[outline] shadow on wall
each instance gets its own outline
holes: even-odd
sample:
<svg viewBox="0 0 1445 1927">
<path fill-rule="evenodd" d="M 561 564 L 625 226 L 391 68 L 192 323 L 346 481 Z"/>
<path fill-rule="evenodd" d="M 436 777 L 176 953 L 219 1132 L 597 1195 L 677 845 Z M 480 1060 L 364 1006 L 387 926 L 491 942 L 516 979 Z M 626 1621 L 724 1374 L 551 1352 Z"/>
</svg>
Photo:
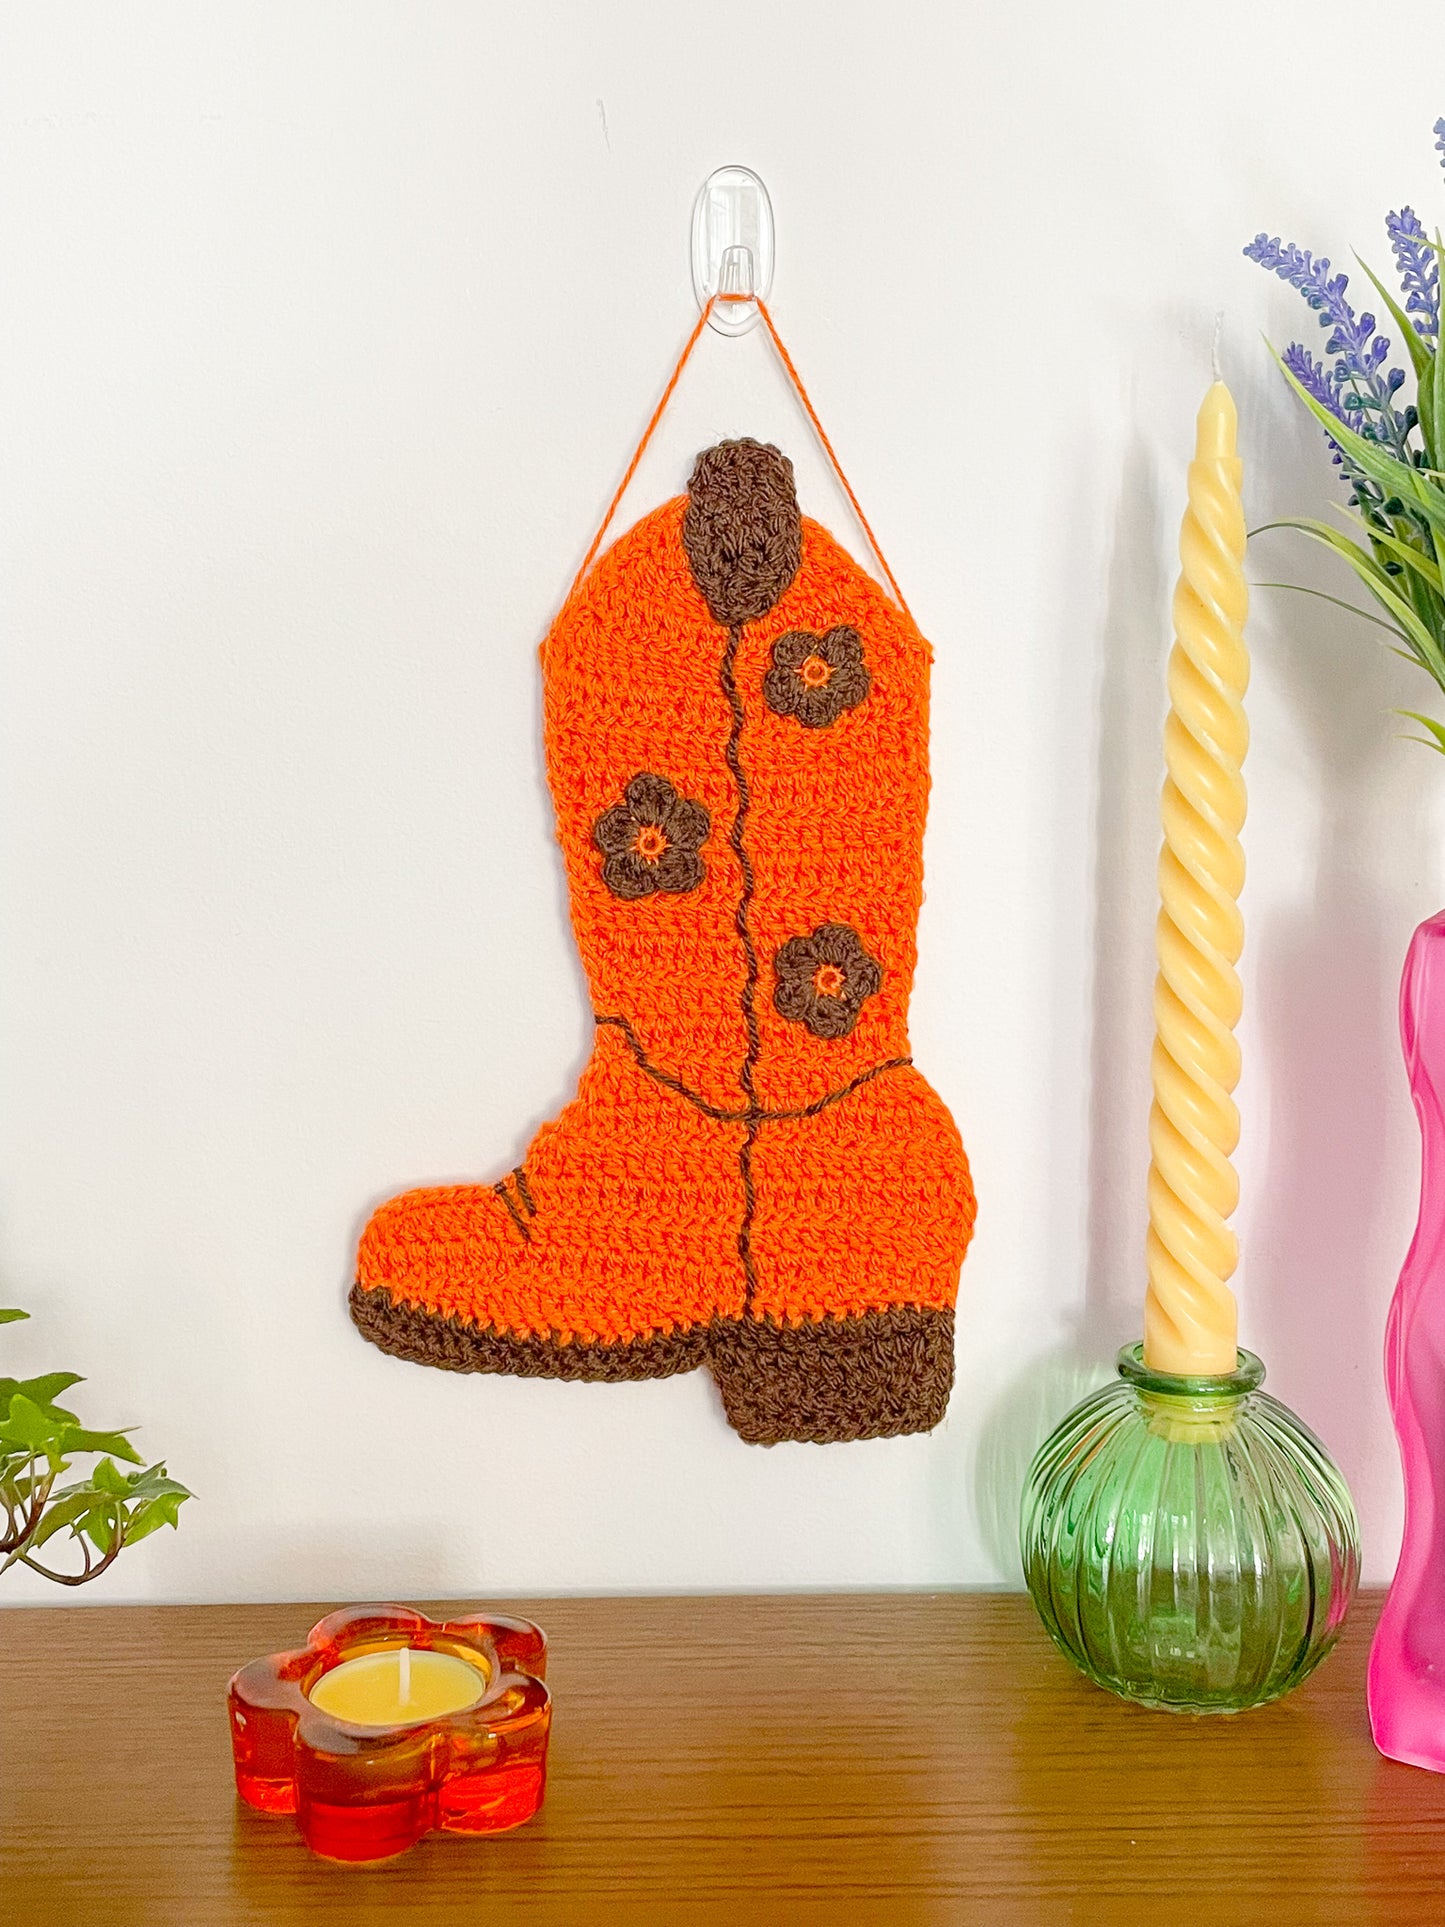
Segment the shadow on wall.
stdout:
<svg viewBox="0 0 1445 1927">
<path fill-rule="evenodd" d="M 1323 1433 L 1357 1494 L 1394 1476 L 1394 1452 L 1382 1381 L 1382 1337 L 1386 1310 L 1413 1222 L 1399 1210 L 1417 1161 L 1396 1021 L 1398 982 L 1409 935 L 1423 914 L 1418 881 L 1432 872 L 1433 837 L 1424 806 L 1440 770 L 1430 752 L 1399 741 L 1406 727 L 1390 711 L 1405 702 L 1428 708 L 1427 691 L 1390 655 L 1383 633 L 1313 597 L 1261 590 L 1258 599 L 1271 618 L 1270 664 L 1285 683 L 1318 812 L 1312 847 L 1300 851 L 1298 896 L 1258 931 L 1257 1024 L 1270 1096 L 1266 1169 L 1245 1252 L 1249 1320 L 1267 1364 L 1282 1361 L 1275 1389 Z M 1305 539 L 1284 533 L 1261 539 L 1254 576 L 1314 583 L 1321 575 Z M 1309 500 L 1309 480 L 1291 473 L 1275 499 Z M 1371 1571 L 1384 1571 L 1393 1549 L 1366 1545 Z M 1363 600 L 1347 581 L 1338 592 Z"/>
<path fill-rule="evenodd" d="M 1029 1462 L 1052 1428 L 1087 1392 L 1111 1380 L 1117 1348 L 1138 1336 L 1143 1292 L 1147 1139 L 1161 755 L 1169 586 L 1161 560 L 1161 510 L 1155 465 L 1142 438 L 1136 438 L 1123 463 L 1103 616 L 1094 835 L 1095 863 L 1090 1065 L 1087 1256 L 1083 1306 L 1063 1343 L 1031 1361 L 1003 1387 L 981 1424 L 974 1466 L 974 1501 L 983 1541 L 1003 1577 L 1020 1582 L 1018 1507 Z"/>
<path fill-rule="evenodd" d="M 291 1519 L 240 1539 L 229 1534 L 221 1561 L 202 1574 L 203 1596 L 316 1605 L 319 1586 L 329 1602 L 411 1600 L 419 1595 L 434 1600 L 464 1598 L 477 1586 L 477 1567 L 484 1559 L 470 1533 L 447 1534 L 441 1527 L 419 1522 L 401 1522 L 367 1509 L 367 1492 L 357 1489 L 356 1509 L 348 1519 L 329 1511 L 311 1520 Z M 290 1643 L 300 1646 L 315 1616 L 299 1609 Z M 358 1471 L 358 1488 L 364 1486 L 364 1471 Z"/>
<path fill-rule="evenodd" d="M 360 1205 L 349 1227 L 342 1255 L 341 1298 L 347 1301 L 356 1277 L 355 1255 L 370 1217 L 382 1205 L 410 1188 L 452 1183 L 491 1185 L 524 1161 L 539 1130 L 572 1101 L 591 1056 L 597 1036 L 591 1016 L 593 1001 L 571 923 L 571 906 L 564 861 L 555 830 L 555 805 L 547 778 L 544 747 L 543 685 L 539 667 L 531 678 L 530 733 L 534 746 L 533 783 L 545 832 L 533 851 L 536 859 L 546 865 L 559 936 L 573 990 L 566 1058 L 553 1096 L 518 1113 L 470 1146 L 458 1142 L 455 1163 L 448 1172 L 403 1171 Z M 477 1027 L 484 1028 L 487 985 L 483 979 L 484 963 L 479 963 Z M 481 886 L 470 877 L 464 886 L 469 890 Z"/>
</svg>

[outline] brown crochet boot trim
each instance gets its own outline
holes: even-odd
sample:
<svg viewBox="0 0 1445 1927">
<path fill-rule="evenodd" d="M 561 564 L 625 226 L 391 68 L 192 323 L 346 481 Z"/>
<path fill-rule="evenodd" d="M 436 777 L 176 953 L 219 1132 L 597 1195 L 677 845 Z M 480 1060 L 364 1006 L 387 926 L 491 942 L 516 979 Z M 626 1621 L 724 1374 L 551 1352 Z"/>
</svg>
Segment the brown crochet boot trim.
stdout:
<svg viewBox="0 0 1445 1927">
<path fill-rule="evenodd" d="M 796 1327 L 749 1319 L 712 1326 L 709 1361 L 730 1423 L 744 1441 L 766 1445 L 786 1441 L 832 1443 L 931 1431 L 944 1417 L 954 1377 L 954 1312 L 896 1306 L 855 1317 L 828 1316 Z"/>
<path fill-rule="evenodd" d="M 591 1381 L 618 1381 L 666 1377 L 697 1368 L 707 1361 L 707 1328 L 703 1326 L 612 1343 L 594 1344 L 539 1337 L 521 1337 L 470 1324 L 462 1319 L 395 1302 L 384 1289 L 368 1289 L 354 1283 L 348 1304 L 353 1321 L 368 1340 L 394 1356 L 452 1371 Z"/>
</svg>

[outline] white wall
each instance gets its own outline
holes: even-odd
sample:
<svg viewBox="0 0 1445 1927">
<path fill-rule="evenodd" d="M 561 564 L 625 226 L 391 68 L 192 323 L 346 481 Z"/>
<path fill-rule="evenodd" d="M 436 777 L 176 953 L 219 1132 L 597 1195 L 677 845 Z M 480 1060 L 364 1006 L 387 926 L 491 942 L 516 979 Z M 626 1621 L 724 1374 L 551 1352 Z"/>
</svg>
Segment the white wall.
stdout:
<svg viewBox="0 0 1445 1927">
<path fill-rule="evenodd" d="M 1221 0 L 1203 17 L 1143 0 L 1005 7 L 743 0 L 721 7 L 320 0 L 12 5 L 0 7 L 0 454 L 6 586 L 0 725 L 0 1297 L 36 1314 L 0 1347 L 22 1369 L 84 1369 L 91 1422 L 133 1421 L 201 1498 L 101 1584 L 105 1599 L 497 1594 L 510 1590 L 938 1585 L 1007 1579 L 1019 1454 L 1139 1322 L 1162 665 L 1183 477 L 1217 309 L 1241 416 L 1253 518 L 1324 509 L 1329 467 L 1264 353 L 1313 320 L 1239 251 L 1259 227 L 1388 265 L 1380 219 L 1403 199 L 1442 217 L 1430 124 L 1445 108 L 1445 27 L 1432 0 L 1395 6 L 1390 94 L 1342 73 L 1358 10 L 1324 0 L 1309 15 Z M 540 766 L 537 646 L 693 316 L 685 247 L 691 198 L 711 167 L 736 158 L 764 174 L 779 216 L 775 309 L 912 604 L 935 644 L 934 785 L 914 1047 L 965 1130 L 982 1206 L 959 1315 L 959 1379 L 949 1423 L 932 1437 L 837 1448 L 744 1448 L 726 1428 L 706 1375 L 623 1388 L 451 1377 L 392 1362 L 359 1340 L 343 1311 L 354 1238 L 370 1205 L 412 1182 L 503 1172 L 570 1089 L 590 1037 Z M 1379 1360 L 1383 1315 L 1413 1219 L 1416 1143 L 1394 1035 L 1395 982 L 1411 928 L 1445 900 L 1441 764 L 1399 742 L 1389 708 L 1431 691 L 1326 605 L 1261 592 L 1252 637 L 1242 1328 L 1284 1395 L 1332 1442 L 1361 1502 L 1369 1573 L 1390 1571 L 1400 1508 Z M 631 499 L 633 513 L 681 487 L 692 452 L 725 432 L 778 438 L 797 460 L 805 507 L 856 538 L 758 336 L 707 342 Z M 1253 574 L 1326 580 L 1314 555 L 1276 535 L 1257 544 Z M 12 1572 L 6 1602 L 71 1599 Z"/>
</svg>

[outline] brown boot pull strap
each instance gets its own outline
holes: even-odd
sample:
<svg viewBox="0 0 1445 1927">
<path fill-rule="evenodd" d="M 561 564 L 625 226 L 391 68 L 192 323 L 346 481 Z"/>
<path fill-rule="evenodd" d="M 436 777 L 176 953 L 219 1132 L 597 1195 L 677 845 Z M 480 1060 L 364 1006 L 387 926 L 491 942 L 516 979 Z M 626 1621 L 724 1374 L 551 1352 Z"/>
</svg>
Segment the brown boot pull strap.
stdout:
<svg viewBox="0 0 1445 1927">
<path fill-rule="evenodd" d="M 902 612 L 913 623 L 912 612 L 884 555 L 768 309 L 760 297 L 719 293 L 710 296 L 687 340 L 663 392 L 569 590 L 569 601 L 594 561 L 619 506 L 634 477 L 646 449 L 668 405 L 717 301 L 755 299 L 771 340 Z"/>
</svg>

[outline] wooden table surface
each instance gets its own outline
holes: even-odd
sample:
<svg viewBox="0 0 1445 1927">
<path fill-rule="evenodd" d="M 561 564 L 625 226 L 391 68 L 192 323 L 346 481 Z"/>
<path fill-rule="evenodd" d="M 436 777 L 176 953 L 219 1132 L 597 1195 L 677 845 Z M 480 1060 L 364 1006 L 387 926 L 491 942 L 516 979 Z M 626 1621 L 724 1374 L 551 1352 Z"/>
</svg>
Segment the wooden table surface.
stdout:
<svg viewBox="0 0 1445 1927">
<path fill-rule="evenodd" d="M 428 1927 L 451 1923 L 745 1923 L 747 1927 L 931 1927 L 935 1923 L 1206 1923 L 1206 1927 L 1445 1922 L 1445 1780 L 1379 1759 L 1370 1743 L 1363 1700 L 1364 1661 L 1377 1601 L 1361 1600 L 1339 1651 L 1296 1696 L 1242 1719 L 1188 1720 L 1130 1709 L 1084 1683 L 1049 1646 L 1021 1596 L 949 1594 L 555 1600 L 516 1604 L 547 1627 L 557 1711 L 547 1805 L 528 1827 L 488 1841 L 434 1835 L 400 1860 L 361 1870 L 310 1858 L 290 1822 L 263 1819 L 234 1801 L 223 1698 L 228 1673 L 244 1659 L 300 1641 L 321 1606 L 0 1610 L 0 1920 L 8 1927 L 188 1927 L 293 1922 Z"/>
</svg>

